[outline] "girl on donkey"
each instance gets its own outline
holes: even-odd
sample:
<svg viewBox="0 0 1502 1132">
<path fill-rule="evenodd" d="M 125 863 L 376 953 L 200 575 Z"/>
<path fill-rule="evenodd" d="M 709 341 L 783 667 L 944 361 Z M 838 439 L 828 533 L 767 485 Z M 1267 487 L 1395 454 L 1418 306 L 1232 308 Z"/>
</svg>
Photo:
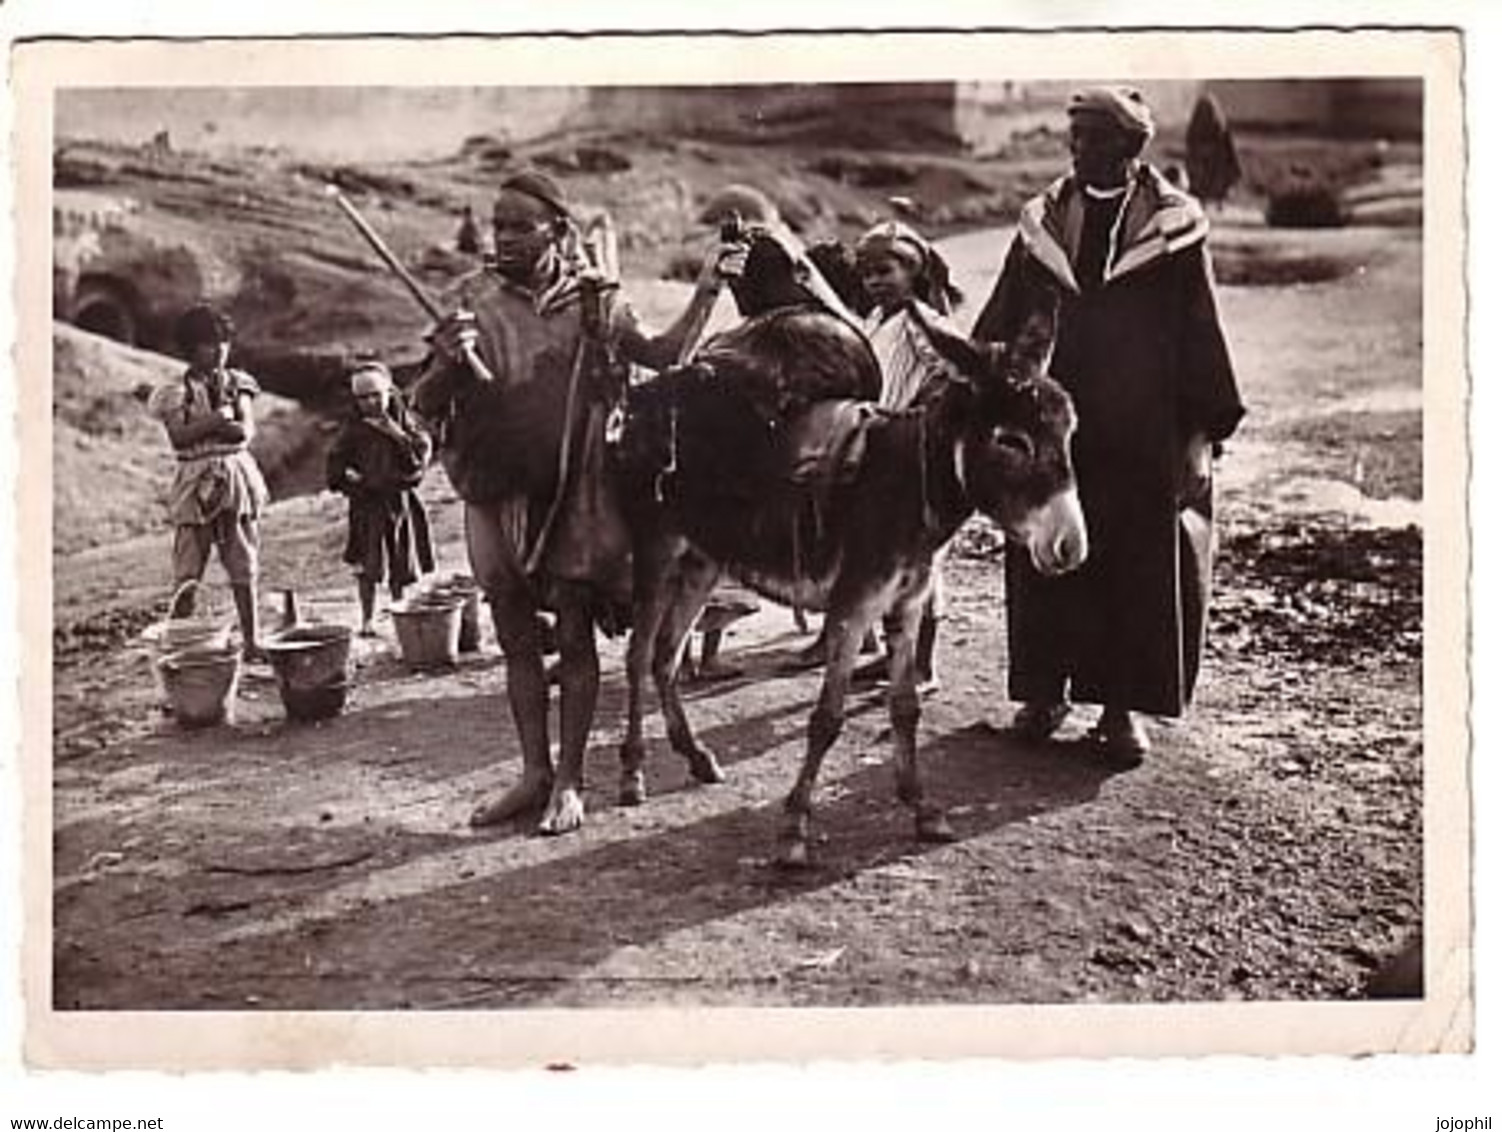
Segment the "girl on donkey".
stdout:
<svg viewBox="0 0 1502 1132">
<path fill-rule="evenodd" d="M 962 296 L 952 284 L 947 263 L 913 227 L 897 221 L 887 221 L 868 230 L 856 244 L 856 267 L 863 287 L 872 304 L 863 326 L 881 367 L 882 387 L 879 402 L 882 408 L 898 413 L 920 406 L 942 389 L 954 374 L 952 366 L 940 356 L 909 308 L 921 304 L 928 321 L 960 333 L 947 318 Z M 939 686 L 934 660 L 940 606 L 939 575 L 936 567 L 935 586 L 920 623 L 917 645 L 918 687 L 921 693 L 933 693 Z M 856 679 L 875 679 L 885 675 L 887 664 L 884 655 L 856 670 Z"/>
</svg>

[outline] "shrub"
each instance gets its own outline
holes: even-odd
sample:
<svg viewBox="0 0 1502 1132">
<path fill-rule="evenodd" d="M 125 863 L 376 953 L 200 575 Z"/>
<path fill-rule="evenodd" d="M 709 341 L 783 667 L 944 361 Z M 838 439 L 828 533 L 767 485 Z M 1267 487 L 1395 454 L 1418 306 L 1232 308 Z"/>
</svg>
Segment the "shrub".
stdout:
<svg viewBox="0 0 1502 1132">
<path fill-rule="evenodd" d="M 1269 227 L 1295 228 L 1326 228 L 1343 226 L 1347 220 L 1347 214 L 1339 190 L 1324 180 L 1311 177 L 1294 177 L 1270 191 L 1264 214 L 1265 220 Z"/>
<path fill-rule="evenodd" d="M 831 154 L 812 161 L 807 168 L 836 182 L 865 188 L 884 189 L 910 186 L 917 178 L 917 171 L 912 163 L 900 160 L 872 157 Z"/>
</svg>

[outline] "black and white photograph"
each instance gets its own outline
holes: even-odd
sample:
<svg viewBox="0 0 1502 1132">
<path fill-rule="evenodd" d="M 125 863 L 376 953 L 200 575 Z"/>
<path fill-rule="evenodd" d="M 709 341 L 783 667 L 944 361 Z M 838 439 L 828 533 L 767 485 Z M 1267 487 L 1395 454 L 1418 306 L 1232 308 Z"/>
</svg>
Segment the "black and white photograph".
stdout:
<svg viewBox="0 0 1502 1132">
<path fill-rule="evenodd" d="M 1457 1052 L 1472 1042 L 1460 39 L 1452 30 L 973 34 L 22 44 L 14 60 L 18 107 L 21 382 L 22 591 L 28 1050 L 52 1067 L 273 1067 L 323 1062 L 488 1065 L 747 1057 Z"/>
</svg>

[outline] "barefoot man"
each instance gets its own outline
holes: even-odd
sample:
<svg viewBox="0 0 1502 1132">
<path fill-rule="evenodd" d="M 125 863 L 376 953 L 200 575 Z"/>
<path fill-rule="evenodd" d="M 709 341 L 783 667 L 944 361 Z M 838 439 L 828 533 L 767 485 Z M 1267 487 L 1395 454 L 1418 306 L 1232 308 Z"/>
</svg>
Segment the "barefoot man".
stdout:
<svg viewBox="0 0 1502 1132">
<path fill-rule="evenodd" d="M 546 174 L 530 169 L 511 174 L 501 184 L 493 213 L 494 260 L 458 285 L 458 308 L 432 334 L 434 352 L 414 394 L 419 412 L 439 423 L 441 459 L 465 506 L 466 535 L 472 572 L 488 597 L 506 665 L 508 699 L 522 749 L 522 778 L 507 791 L 477 808 L 470 824 L 483 827 L 541 810 L 540 832 L 556 834 L 576 829 L 583 820 L 583 760 L 597 697 L 599 670 L 594 630 L 619 631 L 629 624 L 630 576 L 628 535 L 605 463 L 605 423 L 611 406 L 622 396 L 630 363 L 658 370 L 672 365 L 690 328 L 699 324 L 724 283 L 744 266 L 745 247 L 722 244 L 708 253 L 687 309 L 672 327 L 656 337 L 647 333 L 612 283 L 591 271 L 579 248 L 578 228 L 561 188 Z M 543 608 L 556 614 L 560 664 L 560 759 L 555 769 L 549 740 L 549 695 L 537 614 Z M 475 369 L 487 369 L 494 380 L 482 380 Z"/>
</svg>

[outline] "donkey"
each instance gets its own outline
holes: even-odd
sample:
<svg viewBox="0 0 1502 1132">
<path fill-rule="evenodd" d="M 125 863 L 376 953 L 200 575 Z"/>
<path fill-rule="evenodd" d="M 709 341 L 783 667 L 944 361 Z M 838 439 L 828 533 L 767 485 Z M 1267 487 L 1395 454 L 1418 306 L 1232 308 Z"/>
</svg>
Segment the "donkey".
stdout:
<svg viewBox="0 0 1502 1132">
<path fill-rule="evenodd" d="M 925 799 L 915 756 L 920 701 L 915 688 L 915 634 L 932 582 L 934 557 L 976 509 L 996 521 L 1044 574 L 1065 573 L 1084 562 L 1087 540 L 1069 449 L 1077 418 L 1067 393 L 1041 372 L 1052 334 L 1043 314 L 1010 346 L 976 344 L 924 321 L 931 340 L 962 375 L 926 405 L 895 415 L 849 401 L 824 401 L 791 416 L 768 411 L 768 368 L 787 373 L 811 359 L 854 357 L 843 338 L 853 331 L 836 316 L 806 311 L 770 313 L 742 327 L 740 349 L 706 350 L 697 364 L 662 375 L 632 391 L 624 430 L 621 479 L 633 541 L 634 617 L 627 653 L 628 715 L 621 751 L 620 803 L 644 802 L 643 688 L 649 669 L 657 687 L 670 741 L 700 783 L 724 781 L 716 756 L 695 738 L 676 685 L 683 643 L 715 582 L 723 570 L 772 600 L 826 611 L 827 655 L 823 683 L 808 725 L 805 758 L 785 806 L 776 859 L 787 867 L 807 864 L 812 799 L 822 760 L 842 730 L 846 694 L 861 641 L 876 620 L 883 620 L 891 653 L 889 702 L 899 799 L 913 810 L 918 840 L 938 843 L 955 837 L 942 808 Z M 813 484 L 790 484 L 788 467 L 806 453 L 811 417 L 858 418 L 838 455 L 822 460 Z"/>
</svg>

